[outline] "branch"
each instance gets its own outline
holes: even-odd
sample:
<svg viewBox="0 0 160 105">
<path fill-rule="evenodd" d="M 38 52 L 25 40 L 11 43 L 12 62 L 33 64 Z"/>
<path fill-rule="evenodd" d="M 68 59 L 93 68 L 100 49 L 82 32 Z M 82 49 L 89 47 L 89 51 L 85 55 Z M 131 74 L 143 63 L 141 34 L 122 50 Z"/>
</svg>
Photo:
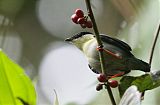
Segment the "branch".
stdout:
<svg viewBox="0 0 160 105">
<path fill-rule="evenodd" d="M 93 26 L 93 31 L 94 29 L 96 39 L 99 47 L 103 48 L 103 44 L 100 38 L 98 29 L 96 23 L 92 10 L 90 2 L 90 0 L 85 0 L 87 8 L 88 14 L 92 22 Z M 102 73 L 105 74 L 105 64 L 103 55 L 103 51 L 99 51 L 100 62 L 101 64 Z"/>
<path fill-rule="evenodd" d="M 95 33 L 96 41 L 97 39 L 98 47 L 99 47 L 103 49 L 103 44 L 100 38 L 98 29 L 96 23 L 92 10 L 90 2 L 90 0 L 85 0 L 87 8 L 88 14 L 91 20 L 93 25 L 93 29 Z M 101 67 L 102 72 L 104 75 L 106 71 L 107 72 L 105 68 L 105 64 L 103 50 L 99 50 L 98 53 L 99 51 L 99 55 Z M 110 99 L 112 103 L 112 105 L 116 105 L 112 92 L 110 86 L 108 84 L 108 80 L 107 82 L 107 86 L 106 86 Z"/>
<path fill-rule="evenodd" d="M 112 103 L 112 105 L 116 105 L 116 103 L 114 99 L 113 94 L 109 85 L 107 84 L 105 84 L 105 87 L 108 91 L 110 99 Z"/>
<path fill-rule="evenodd" d="M 154 51 L 156 44 L 159 34 L 160 30 L 160 24 L 159 24 L 157 32 L 153 43 L 150 55 L 149 64 L 151 65 L 154 52 Z"/>
<path fill-rule="evenodd" d="M 155 48 L 156 44 L 160 31 L 160 23 L 158 26 L 158 29 L 154 40 L 153 43 L 151 50 L 149 61 L 150 66 L 152 62 L 152 61 Z M 145 92 L 143 92 L 141 96 L 142 101 L 144 98 Z"/>
</svg>

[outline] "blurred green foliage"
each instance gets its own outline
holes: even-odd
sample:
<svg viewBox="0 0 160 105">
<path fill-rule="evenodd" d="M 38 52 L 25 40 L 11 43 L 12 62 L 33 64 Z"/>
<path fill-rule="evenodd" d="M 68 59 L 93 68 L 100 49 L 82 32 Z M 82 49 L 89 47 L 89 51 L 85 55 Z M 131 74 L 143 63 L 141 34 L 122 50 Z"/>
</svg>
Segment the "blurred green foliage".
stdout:
<svg viewBox="0 0 160 105">
<path fill-rule="evenodd" d="M 24 72 L 24 70 L 15 63 L 8 58 L 1 50 L 0 53 L 0 86 L 0 101 L 1 105 L 5 105 L 9 104 L 16 105 L 23 105 L 20 100 L 17 99 L 19 98 L 23 99 L 23 100 L 31 105 L 36 105 L 36 95 L 34 87 L 31 81 Z"/>
</svg>

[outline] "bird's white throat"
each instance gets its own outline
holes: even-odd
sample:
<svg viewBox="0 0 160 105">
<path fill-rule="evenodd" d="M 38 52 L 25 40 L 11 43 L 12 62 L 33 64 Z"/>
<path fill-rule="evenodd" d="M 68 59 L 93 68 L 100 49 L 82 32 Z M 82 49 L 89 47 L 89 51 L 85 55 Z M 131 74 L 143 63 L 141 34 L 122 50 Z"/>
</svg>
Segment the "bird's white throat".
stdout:
<svg viewBox="0 0 160 105">
<path fill-rule="evenodd" d="M 83 46 L 93 40 L 95 40 L 94 36 L 89 34 L 87 35 L 85 35 L 72 41 L 73 44 L 81 50 L 83 50 Z"/>
</svg>

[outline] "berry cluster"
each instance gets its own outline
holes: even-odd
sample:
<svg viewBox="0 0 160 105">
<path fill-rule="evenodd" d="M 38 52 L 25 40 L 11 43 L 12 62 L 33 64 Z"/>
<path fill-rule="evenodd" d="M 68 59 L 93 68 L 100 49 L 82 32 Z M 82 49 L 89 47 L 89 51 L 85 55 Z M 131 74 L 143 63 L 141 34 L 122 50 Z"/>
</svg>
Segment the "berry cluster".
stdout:
<svg viewBox="0 0 160 105">
<path fill-rule="evenodd" d="M 84 12 L 80 9 L 76 9 L 75 14 L 72 15 L 71 18 L 74 23 L 79 24 L 81 24 L 79 25 L 83 28 L 87 28 L 85 27 L 89 28 L 92 28 L 92 22 L 87 20 L 88 18 L 88 16 L 84 16 Z"/>
<path fill-rule="evenodd" d="M 118 82 L 115 80 L 110 80 L 112 79 L 107 80 L 107 76 L 104 74 L 100 74 L 97 78 L 100 83 L 101 81 L 101 83 L 97 85 L 96 90 L 99 91 L 103 88 L 103 84 L 104 86 L 106 81 L 107 82 L 108 80 L 108 85 L 113 88 L 116 88 L 118 86 Z"/>
</svg>

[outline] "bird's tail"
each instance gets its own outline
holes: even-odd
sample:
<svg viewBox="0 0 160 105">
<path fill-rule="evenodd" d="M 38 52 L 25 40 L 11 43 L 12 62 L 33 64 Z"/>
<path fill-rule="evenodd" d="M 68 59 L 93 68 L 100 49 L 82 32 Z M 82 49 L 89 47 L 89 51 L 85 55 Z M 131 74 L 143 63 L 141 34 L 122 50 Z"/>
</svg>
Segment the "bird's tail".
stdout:
<svg viewBox="0 0 160 105">
<path fill-rule="evenodd" d="M 135 58 L 129 58 L 126 63 L 127 63 L 129 69 L 134 70 L 140 70 L 146 72 L 150 72 L 150 65 L 147 63 L 139 59 Z"/>
</svg>

